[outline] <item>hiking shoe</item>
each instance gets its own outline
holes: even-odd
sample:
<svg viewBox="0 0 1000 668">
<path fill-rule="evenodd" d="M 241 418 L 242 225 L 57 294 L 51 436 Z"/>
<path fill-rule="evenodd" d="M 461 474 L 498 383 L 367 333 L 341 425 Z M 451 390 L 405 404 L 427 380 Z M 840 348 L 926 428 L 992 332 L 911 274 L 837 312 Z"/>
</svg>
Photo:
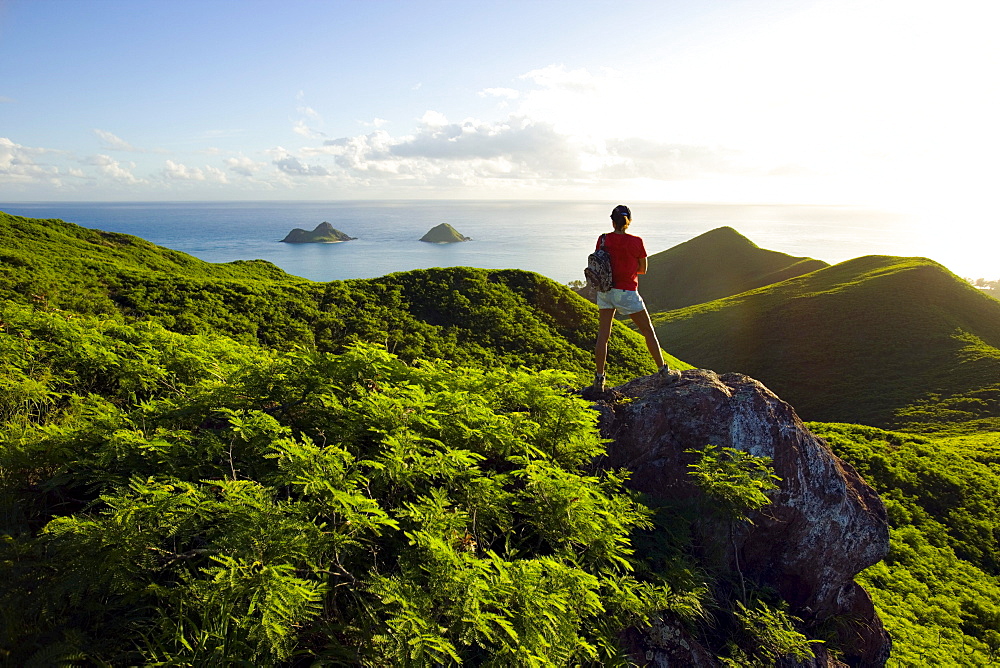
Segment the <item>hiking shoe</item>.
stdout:
<svg viewBox="0 0 1000 668">
<path fill-rule="evenodd" d="M 670 385 L 681 379 L 681 375 L 680 371 L 669 368 L 666 364 L 658 370 L 658 376 L 664 385 Z"/>
<path fill-rule="evenodd" d="M 595 374 L 594 382 L 591 388 L 593 392 L 598 393 L 603 393 L 605 390 L 605 382 L 606 376 L 599 374 Z"/>
</svg>

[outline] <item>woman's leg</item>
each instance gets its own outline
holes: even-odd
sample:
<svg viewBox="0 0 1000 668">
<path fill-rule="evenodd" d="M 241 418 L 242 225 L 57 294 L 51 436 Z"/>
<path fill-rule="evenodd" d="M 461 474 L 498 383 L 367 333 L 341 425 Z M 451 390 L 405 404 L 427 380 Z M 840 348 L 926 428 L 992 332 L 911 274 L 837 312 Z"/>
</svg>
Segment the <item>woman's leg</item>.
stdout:
<svg viewBox="0 0 1000 668">
<path fill-rule="evenodd" d="M 616 309 L 599 309 L 599 330 L 595 351 L 596 375 L 604 376 L 608 349 L 608 343 L 614 320 Z"/>
<path fill-rule="evenodd" d="M 655 362 L 658 368 L 664 366 L 664 362 L 659 343 L 648 313 L 645 309 L 630 315 L 631 319 L 644 337 L 647 347 Z"/>
</svg>

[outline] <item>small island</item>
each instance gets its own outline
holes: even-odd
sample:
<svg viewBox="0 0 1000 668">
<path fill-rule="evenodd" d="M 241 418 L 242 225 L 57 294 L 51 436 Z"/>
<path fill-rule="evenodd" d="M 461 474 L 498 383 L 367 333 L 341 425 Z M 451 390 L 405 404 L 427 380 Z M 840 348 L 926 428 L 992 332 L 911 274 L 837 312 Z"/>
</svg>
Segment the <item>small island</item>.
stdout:
<svg viewBox="0 0 1000 668">
<path fill-rule="evenodd" d="M 321 223 L 311 232 L 298 228 L 291 230 L 282 241 L 288 243 L 335 243 L 357 239 L 332 227 L 329 223 L 325 221 Z"/>
<path fill-rule="evenodd" d="M 472 239 L 462 235 L 450 225 L 446 223 L 441 223 L 427 232 L 420 240 L 421 241 L 432 243 L 451 243 L 469 241 Z"/>
</svg>

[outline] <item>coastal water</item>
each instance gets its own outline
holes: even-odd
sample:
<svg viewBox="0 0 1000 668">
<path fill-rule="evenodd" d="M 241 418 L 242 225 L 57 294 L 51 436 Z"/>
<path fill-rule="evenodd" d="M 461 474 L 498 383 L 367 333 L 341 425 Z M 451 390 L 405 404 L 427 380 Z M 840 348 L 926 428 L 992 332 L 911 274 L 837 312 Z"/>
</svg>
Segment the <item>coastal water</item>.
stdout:
<svg viewBox="0 0 1000 668">
<path fill-rule="evenodd" d="M 57 218 L 91 228 L 130 234 L 213 263 L 264 258 L 294 275 L 318 281 L 375 277 L 402 270 L 450 266 L 523 269 L 538 272 L 562 283 L 582 278 L 582 269 L 598 235 L 610 229 L 609 211 L 617 202 L 595 203 L 536 201 L 418 201 L 118 203 L 0 203 L 0 212 L 36 218 Z M 651 255 L 720 226 L 733 227 L 760 247 L 835 263 L 867 254 L 913 255 L 904 215 L 856 207 L 828 206 L 630 203 L 635 218 L 630 232 L 642 236 Z M 288 244 L 279 242 L 294 227 L 311 230 L 324 220 L 357 240 L 334 244 Z M 438 223 L 448 223 L 473 242 L 451 244 L 427 244 L 418 239 Z"/>
</svg>

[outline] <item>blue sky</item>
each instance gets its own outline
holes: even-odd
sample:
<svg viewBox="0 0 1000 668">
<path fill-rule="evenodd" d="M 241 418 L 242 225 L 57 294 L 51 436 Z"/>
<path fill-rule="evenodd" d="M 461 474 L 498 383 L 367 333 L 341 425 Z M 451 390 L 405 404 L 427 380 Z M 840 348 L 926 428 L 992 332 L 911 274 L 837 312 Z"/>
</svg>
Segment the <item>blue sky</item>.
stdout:
<svg viewBox="0 0 1000 668">
<path fill-rule="evenodd" d="M 0 0 L 0 201 L 453 198 L 573 199 L 852 204 L 918 212 L 929 222 L 914 233 L 943 244 L 976 238 L 1000 242 L 997 198 L 1000 102 L 1000 50 L 994 32 L 1000 10 L 994 0 L 800 0 L 411 2 Z"/>
</svg>

